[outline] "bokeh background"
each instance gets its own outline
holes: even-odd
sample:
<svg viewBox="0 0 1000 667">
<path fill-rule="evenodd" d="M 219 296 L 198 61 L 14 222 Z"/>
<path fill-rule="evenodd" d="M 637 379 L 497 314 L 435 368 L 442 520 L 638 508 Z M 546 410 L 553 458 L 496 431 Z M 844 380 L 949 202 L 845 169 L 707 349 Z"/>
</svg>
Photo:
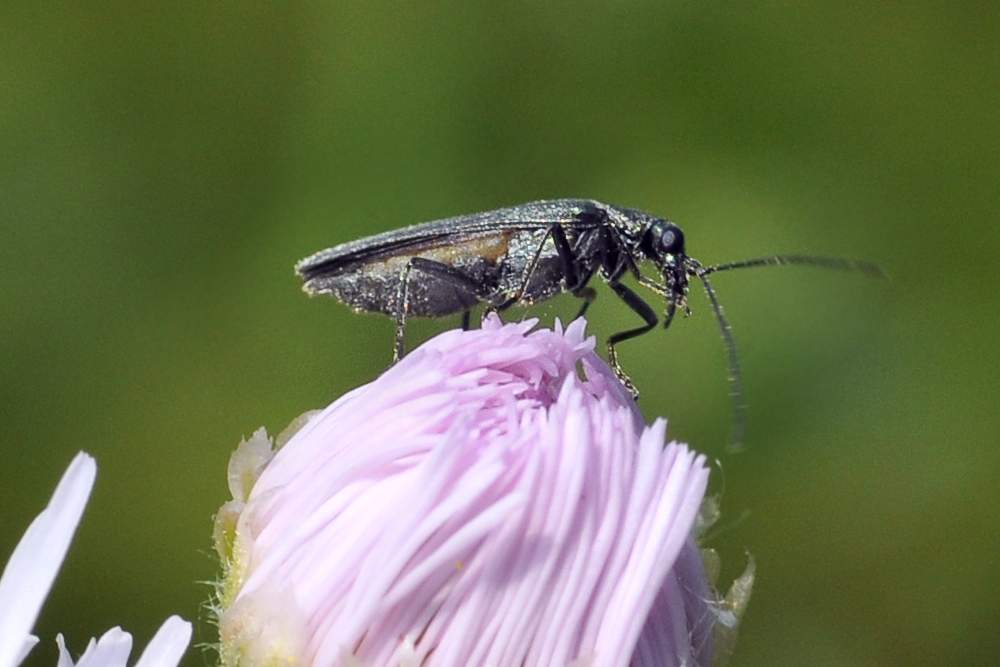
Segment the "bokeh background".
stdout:
<svg viewBox="0 0 1000 667">
<path fill-rule="evenodd" d="M 1000 653 L 998 340 L 997 258 L 1000 247 L 1000 15 L 992 3 L 743 3 L 728 7 L 696 2 L 546 3 L 64 3 L 9 2 L 0 7 L 0 389 L 4 431 L 0 461 L 0 557 L 4 560 L 77 449 L 99 460 L 98 484 L 73 547 L 41 618 L 32 664 L 53 664 L 56 631 L 80 652 L 87 637 L 121 623 L 143 644 L 172 611 L 199 621 L 196 641 L 214 640 L 201 607 L 216 569 L 210 538 L 214 510 L 226 499 L 225 466 L 232 447 L 261 424 L 276 433 L 297 415 L 375 377 L 388 363 L 393 325 L 379 316 L 358 316 L 332 301 L 304 297 L 290 267 L 297 259 L 322 247 L 418 221 L 549 197 L 593 197 L 670 216 L 686 229 L 690 253 L 706 263 L 783 251 L 864 257 L 882 262 L 892 281 L 794 267 L 725 274 L 714 281 L 739 339 L 751 412 L 746 453 L 726 454 L 730 416 L 722 348 L 704 297 L 693 291 L 694 317 L 621 347 L 623 360 L 644 392 L 644 414 L 669 416 L 672 434 L 721 460 L 714 481 L 725 515 L 712 540 L 731 579 L 753 553 L 760 574 L 732 665 L 987 665 Z M 632 324 L 634 318 L 603 286 L 591 322 L 598 337 Z M 532 310 L 546 322 L 575 312 L 565 298 Z M 413 325 L 411 342 L 458 324 L 454 319 Z M 185 664 L 200 665 L 213 659 L 192 649 Z"/>
</svg>

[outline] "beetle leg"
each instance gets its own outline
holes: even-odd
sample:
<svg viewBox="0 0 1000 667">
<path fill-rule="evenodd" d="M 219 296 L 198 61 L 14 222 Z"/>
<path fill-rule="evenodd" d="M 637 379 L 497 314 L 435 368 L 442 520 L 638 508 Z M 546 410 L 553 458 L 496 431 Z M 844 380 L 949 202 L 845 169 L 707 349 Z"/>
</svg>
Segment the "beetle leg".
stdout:
<svg viewBox="0 0 1000 667">
<path fill-rule="evenodd" d="M 574 319 L 578 319 L 584 316 L 592 303 L 596 300 L 597 294 L 596 290 L 587 286 L 594 274 L 606 261 L 605 248 L 610 241 L 607 230 L 601 229 L 594 233 L 601 235 L 601 245 L 589 265 L 589 269 L 577 275 L 576 281 L 572 284 L 567 277 L 567 288 L 574 296 L 583 300 Z M 590 240 L 589 235 L 585 233 L 578 236 L 575 250 L 569 258 L 575 264 L 583 264 L 575 258 L 582 256 L 586 251 L 586 245 Z"/>
<path fill-rule="evenodd" d="M 561 263 L 567 290 L 574 291 L 582 287 L 587 282 L 584 280 L 581 285 L 580 274 L 578 271 L 578 262 L 566 236 L 565 231 L 561 225 L 554 225 L 549 231 L 553 239 L 554 245 Z M 528 287 L 525 283 L 524 288 Z"/>
<path fill-rule="evenodd" d="M 425 273 L 448 283 L 457 289 L 467 292 L 482 301 L 487 301 L 491 291 L 449 265 L 421 257 L 411 257 L 401 273 L 397 293 L 395 318 L 396 324 L 395 341 L 393 355 L 394 364 L 404 355 L 405 326 L 410 307 L 410 298 L 409 285 L 411 272 L 415 270 Z M 462 328 L 468 330 L 469 311 L 463 311 Z"/>
<path fill-rule="evenodd" d="M 461 329 L 464 331 L 469 331 L 471 324 L 471 310 L 466 310 L 462 312 L 461 323 Z"/>
<path fill-rule="evenodd" d="M 642 286 L 652 291 L 661 297 L 668 298 L 670 297 L 670 292 L 668 288 L 660 284 L 654 280 L 640 273 L 636 273 L 638 281 Z"/>
<path fill-rule="evenodd" d="M 667 307 L 665 313 L 663 328 L 668 329 L 675 315 L 676 311 L 677 304 L 675 299 L 668 297 Z"/>
<path fill-rule="evenodd" d="M 397 288 L 394 317 L 395 321 L 395 332 L 392 364 L 397 363 L 403 354 L 404 348 L 405 328 L 406 316 L 409 309 L 409 278 L 412 267 L 412 258 L 402 270 Z"/>
<path fill-rule="evenodd" d="M 554 234 L 554 230 L 558 228 L 558 225 L 554 225 L 546 230 L 531 259 L 526 265 L 522 275 L 521 283 L 515 292 L 509 296 L 506 300 L 496 306 L 496 311 L 503 311 L 520 302 L 529 285 L 548 239 Z M 565 242 L 565 236 L 563 233 L 563 239 Z M 558 242 L 555 242 L 558 247 Z"/>
<path fill-rule="evenodd" d="M 553 230 L 554 243 L 564 271 L 566 289 L 576 297 L 583 300 L 574 319 L 578 319 L 584 316 L 590 306 L 596 298 L 597 294 L 595 290 L 587 286 L 600 262 L 596 262 L 590 270 L 580 271 L 581 263 L 577 258 L 578 254 L 571 249 L 563 229 L 559 227 Z M 579 250 L 588 239 L 587 234 L 581 234 L 577 240 L 576 248 Z"/>
<path fill-rule="evenodd" d="M 608 338 L 607 344 L 609 363 L 622 384 L 630 391 L 634 398 L 638 399 L 638 391 L 629 377 L 622 368 L 618 360 L 615 345 L 621 342 L 641 335 L 649 331 L 657 325 L 657 317 L 653 309 L 634 292 L 626 286 L 618 282 L 609 282 L 609 285 L 622 300 L 637 314 L 644 319 L 646 325 L 614 334 Z"/>
<path fill-rule="evenodd" d="M 574 291 L 573 295 L 583 300 L 579 309 L 574 319 L 578 319 L 584 316 L 590 306 L 596 298 L 597 294 L 593 288 L 587 287 L 583 287 Z"/>
<path fill-rule="evenodd" d="M 592 301 L 594 297 L 585 291 L 585 287 L 594 272 L 580 272 L 580 263 L 568 240 L 561 224 L 555 224 L 547 229 L 533 255 L 531 261 L 527 264 L 523 273 L 521 283 L 516 292 L 508 298 L 501 304 L 497 306 L 497 310 L 504 310 L 521 301 L 530 284 L 531 279 L 543 252 L 547 240 L 551 237 L 562 266 L 566 290 L 581 298 Z M 583 311 L 587 310 L 585 305 Z"/>
</svg>

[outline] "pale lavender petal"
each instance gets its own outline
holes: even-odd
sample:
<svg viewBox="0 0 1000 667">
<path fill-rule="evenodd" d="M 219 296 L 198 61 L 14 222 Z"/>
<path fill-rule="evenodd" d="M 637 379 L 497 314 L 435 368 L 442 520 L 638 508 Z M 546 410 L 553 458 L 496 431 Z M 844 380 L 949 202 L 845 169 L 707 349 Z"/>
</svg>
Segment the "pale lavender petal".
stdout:
<svg viewBox="0 0 1000 667">
<path fill-rule="evenodd" d="M 96 474 L 96 464 L 90 456 L 81 452 L 73 460 L 60 481 L 48 505 L 29 526 L 7 563 L 0 579 L 0 666 L 17 665 L 23 648 L 65 556 L 90 494 Z"/>
<path fill-rule="evenodd" d="M 647 618 L 631 663 L 635 667 L 663 667 L 689 665 L 710 665 L 712 661 L 712 632 L 714 625 L 714 614 L 712 608 L 716 598 L 707 582 L 700 553 L 696 545 L 690 540 L 682 549 L 666 582 L 657 595 L 650 613 Z"/>
</svg>

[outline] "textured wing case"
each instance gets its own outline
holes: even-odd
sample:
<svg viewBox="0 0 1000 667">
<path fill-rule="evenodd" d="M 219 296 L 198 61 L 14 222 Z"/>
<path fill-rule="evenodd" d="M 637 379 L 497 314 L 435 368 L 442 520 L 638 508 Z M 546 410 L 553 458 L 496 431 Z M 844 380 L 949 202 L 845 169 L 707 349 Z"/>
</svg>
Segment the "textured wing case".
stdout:
<svg viewBox="0 0 1000 667">
<path fill-rule="evenodd" d="M 480 288 L 480 294 L 501 295 L 516 289 L 526 263 L 541 243 L 547 229 L 554 224 L 567 224 L 567 234 L 573 239 L 583 226 L 576 222 L 579 212 L 596 204 L 588 200 L 564 199 L 529 203 L 520 206 L 428 222 L 342 244 L 317 253 L 299 262 L 295 269 L 305 281 L 304 289 L 311 294 L 330 294 L 357 310 L 394 313 L 400 278 L 411 257 L 422 257 L 449 266 Z M 480 301 L 479 295 L 435 276 L 412 270 L 409 283 L 410 313 L 419 316 L 437 316 L 466 310 Z M 562 271 L 550 239 L 544 249 L 528 292 L 531 300 L 541 300 L 558 291 Z"/>
</svg>

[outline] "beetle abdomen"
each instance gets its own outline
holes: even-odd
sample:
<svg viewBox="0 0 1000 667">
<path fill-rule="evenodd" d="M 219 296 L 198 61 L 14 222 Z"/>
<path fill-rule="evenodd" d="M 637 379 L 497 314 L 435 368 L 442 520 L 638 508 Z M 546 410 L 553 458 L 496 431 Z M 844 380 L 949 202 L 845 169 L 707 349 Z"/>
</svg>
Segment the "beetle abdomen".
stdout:
<svg viewBox="0 0 1000 667">
<path fill-rule="evenodd" d="M 418 248 L 408 248 L 406 254 L 387 255 L 362 262 L 346 262 L 329 271 L 314 271 L 303 287 L 308 292 L 330 294 L 356 310 L 378 312 L 394 315 L 401 281 L 411 258 L 419 257 L 450 268 L 460 276 L 461 280 L 450 280 L 425 272 L 418 267 L 410 269 L 408 285 L 409 314 L 416 316 L 440 316 L 467 310 L 481 301 L 479 295 L 495 292 L 500 279 L 500 261 L 507 252 L 507 235 L 491 235 L 456 240 L 452 243 Z M 462 284 L 478 285 L 478 294 Z"/>
</svg>

